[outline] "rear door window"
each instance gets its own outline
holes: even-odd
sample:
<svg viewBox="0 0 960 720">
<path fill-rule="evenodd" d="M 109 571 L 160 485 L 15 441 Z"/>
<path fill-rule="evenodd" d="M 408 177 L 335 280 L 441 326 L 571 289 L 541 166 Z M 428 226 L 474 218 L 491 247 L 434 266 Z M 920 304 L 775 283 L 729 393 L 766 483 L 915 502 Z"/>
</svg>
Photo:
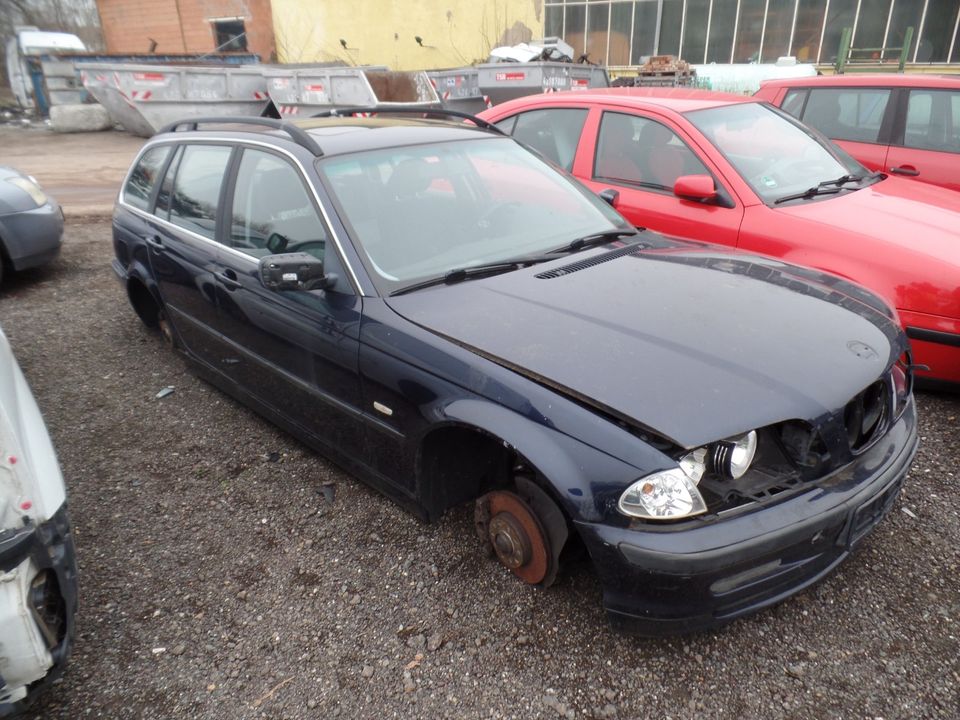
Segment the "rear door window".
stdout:
<svg viewBox="0 0 960 720">
<path fill-rule="evenodd" d="M 910 90 L 904 136 L 904 145 L 908 147 L 935 151 L 960 152 L 960 92 L 932 90 Z"/>
<path fill-rule="evenodd" d="M 174 224 L 210 239 L 215 239 L 217 212 L 226 169 L 233 149 L 224 146 L 186 145 L 183 151 L 173 184 L 169 220 Z"/>
<path fill-rule="evenodd" d="M 815 128 L 831 139 L 871 143 L 877 143 L 890 95 L 890 89 L 878 88 L 820 88 L 811 90 L 802 118 L 803 122 Z"/>
<path fill-rule="evenodd" d="M 140 210 L 149 211 L 149 207 L 153 190 L 156 184 L 158 177 L 171 150 L 171 145 L 161 145 L 146 151 L 137 164 L 126 183 L 123 190 L 123 199 L 125 203 Z"/>
<path fill-rule="evenodd" d="M 568 172 L 572 169 L 578 143 L 588 113 L 586 109 L 573 108 L 533 110 L 517 115 L 515 124 L 510 132 L 519 141 L 536 150 L 547 159 Z"/>
</svg>

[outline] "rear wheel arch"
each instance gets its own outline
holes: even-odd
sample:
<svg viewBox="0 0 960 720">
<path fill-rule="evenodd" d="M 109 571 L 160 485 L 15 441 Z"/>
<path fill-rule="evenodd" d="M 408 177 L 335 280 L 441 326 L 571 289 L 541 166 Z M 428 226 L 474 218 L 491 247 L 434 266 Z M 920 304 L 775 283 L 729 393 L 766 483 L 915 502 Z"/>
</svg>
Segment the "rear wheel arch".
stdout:
<svg viewBox="0 0 960 720">
<path fill-rule="evenodd" d="M 142 280 L 135 276 L 128 279 L 126 288 L 129 302 L 140 319 L 147 327 L 154 328 L 158 327 L 160 319 L 163 313 L 163 307 L 159 298 L 151 291 Z"/>
</svg>

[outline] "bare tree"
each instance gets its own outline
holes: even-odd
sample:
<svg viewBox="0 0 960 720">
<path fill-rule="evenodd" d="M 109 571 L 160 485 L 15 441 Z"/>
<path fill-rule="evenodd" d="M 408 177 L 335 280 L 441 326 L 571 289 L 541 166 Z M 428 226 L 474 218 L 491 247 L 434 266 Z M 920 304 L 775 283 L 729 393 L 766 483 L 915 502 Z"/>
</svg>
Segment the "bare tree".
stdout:
<svg viewBox="0 0 960 720">
<path fill-rule="evenodd" d="M 95 0 L 0 0 L 0 37 L 6 38 L 10 36 L 16 26 L 31 25 L 43 30 L 67 32 L 77 34 L 90 49 L 102 49 L 103 45 L 98 13 Z"/>
<path fill-rule="evenodd" d="M 17 26 L 35 26 L 41 30 L 67 32 L 78 35 L 90 50 L 103 50 L 103 41 L 98 12 L 95 0 L 0 0 L 0 85 L 6 86 L 7 80 L 5 53 L 1 51 Z"/>
</svg>

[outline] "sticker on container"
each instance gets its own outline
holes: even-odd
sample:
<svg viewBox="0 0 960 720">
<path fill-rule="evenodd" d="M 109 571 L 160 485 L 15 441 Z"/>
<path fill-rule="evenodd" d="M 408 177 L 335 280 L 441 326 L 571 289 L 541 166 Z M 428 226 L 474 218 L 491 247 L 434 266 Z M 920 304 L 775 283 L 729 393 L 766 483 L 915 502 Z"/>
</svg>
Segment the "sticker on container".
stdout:
<svg viewBox="0 0 960 720">
<path fill-rule="evenodd" d="M 498 72 L 495 76 L 495 81 L 516 81 L 525 79 L 525 72 Z"/>
<path fill-rule="evenodd" d="M 311 104 L 328 104 L 328 97 L 323 84 L 311 84 L 303 86 L 303 96 L 304 102 Z"/>
<path fill-rule="evenodd" d="M 134 81 L 138 83 L 155 84 L 166 84 L 166 77 L 164 73 L 148 72 L 134 72 L 133 77 Z"/>
</svg>

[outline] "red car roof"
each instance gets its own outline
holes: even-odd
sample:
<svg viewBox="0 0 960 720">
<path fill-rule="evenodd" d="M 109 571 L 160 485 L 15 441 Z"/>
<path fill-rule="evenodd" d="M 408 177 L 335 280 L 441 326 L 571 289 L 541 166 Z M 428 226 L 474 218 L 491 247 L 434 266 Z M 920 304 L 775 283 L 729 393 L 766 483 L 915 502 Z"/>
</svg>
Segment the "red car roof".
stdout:
<svg viewBox="0 0 960 720">
<path fill-rule="evenodd" d="M 761 82 L 761 87 L 843 87 L 847 86 L 864 87 L 911 87 L 960 89 L 960 75 L 908 74 L 865 74 L 839 75 L 765 80 Z"/>
<path fill-rule="evenodd" d="M 526 104 L 554 103 L 558 100 L 568 100 L 572 102 L 615 102 L 640 108 L 645 107 L 658 107 L 672 110 L 679 113 L 739 103 L 758 102 L 756 98 L 734 94 L 683 88 L 649 88 L 616 87 L 579 91 L 570 91 L 522 97 L 510 102 L 522 106 Z"/>
</svg>

